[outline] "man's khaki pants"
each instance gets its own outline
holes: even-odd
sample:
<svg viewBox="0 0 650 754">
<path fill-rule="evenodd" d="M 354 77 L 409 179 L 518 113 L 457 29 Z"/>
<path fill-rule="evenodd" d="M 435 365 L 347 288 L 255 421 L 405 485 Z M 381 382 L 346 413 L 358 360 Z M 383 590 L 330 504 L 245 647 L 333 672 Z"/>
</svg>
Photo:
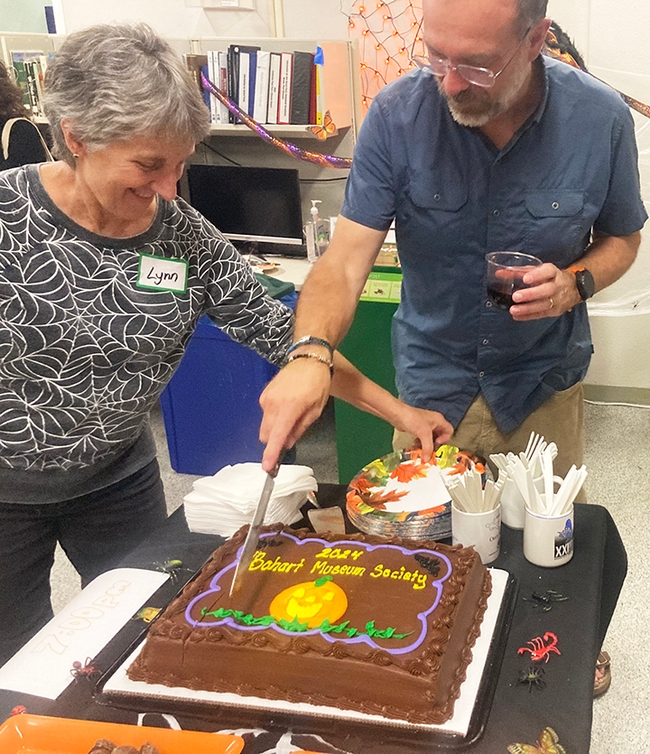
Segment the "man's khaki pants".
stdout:
<svg viewBox="0 0 650 754">
<path fill-rule="evenodd" d="M 531 432 L 535 432 L 543 436 L 547 443 L 555 442 L 558 448 L 558 454 L 554 462 L 554 474 L 564 477 L 573 463 L 579 468 L 583 462 L 584 436 L 583 418 L 584 407 L 583 383 L 578 383 L 569 389 L 556 393 L 528 417 L 521 425 L 511 432 L 503 434 L 498 428 L 490 409 L 481 393 L 474 400 L 448 443 L 487 460 L 491 454 L 512 452 L 516 454 L 526 449 Z M 413 435 L 395 430 L 393 448 L 399 450 L 413 446 L 415 439 Z M 584 487 L 577 497 L 577 502 L 585 502 Z"/>
</svg>

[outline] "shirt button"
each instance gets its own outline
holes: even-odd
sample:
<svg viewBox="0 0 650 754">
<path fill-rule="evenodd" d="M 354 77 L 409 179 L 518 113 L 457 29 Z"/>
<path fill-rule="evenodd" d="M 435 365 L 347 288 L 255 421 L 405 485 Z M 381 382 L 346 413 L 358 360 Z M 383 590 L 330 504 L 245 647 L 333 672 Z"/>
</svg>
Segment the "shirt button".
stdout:
<svg viewBox="0 0 650 754">
<path fill-rule="evenodd" d="M 479 373 L 479 377 L 484 377 L 485 374 L 484 371 L 480 371 Z"/>
<path fill-rule="evenodd" d="M 492 307 L 492 303 L 489 301 L 486 302 L 486 307 L 488 308 Z"/>
<path fill-rule="evenodd" d="M 489 344 L 489 340 L 484 338 L 482 342 L 484 346 L 485 345 Z"/>
<path fill-rule="evenodd" d="M 559 203 L 556 201 L 554 201 L 551 206 L 552 206 L 553 209 L 557 210 L 559 207 Z"/>
<path fill-rule="evenodd" d="M 440 199 L 440 195 L 439 193 L 435 193 L 433 198 L 435 199 L 433 200 L 439 201 Z"/>
<path fill-rule="evenodd" d="M 500 210 L 496 209 L 494 209 L 492 213 L 495 216 L 499 216 L 500 214 Z"/>
</svg>

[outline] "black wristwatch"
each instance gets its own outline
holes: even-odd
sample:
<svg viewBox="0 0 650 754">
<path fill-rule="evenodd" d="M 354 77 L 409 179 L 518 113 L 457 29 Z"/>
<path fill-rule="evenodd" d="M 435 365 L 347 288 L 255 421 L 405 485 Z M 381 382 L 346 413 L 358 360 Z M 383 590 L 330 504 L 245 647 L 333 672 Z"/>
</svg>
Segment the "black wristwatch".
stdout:
<svg viewBox="0 0 650 754">
<path fill-rule="evenodd" d="M 595 284 L 593 276 L 587 268 L 578 266 L 570 266 L 567 271 L 573 272 L 575 276 L 576 286 L 582 301 L 586 301 L 594 295 L 595 291 Z"/>
</svg>

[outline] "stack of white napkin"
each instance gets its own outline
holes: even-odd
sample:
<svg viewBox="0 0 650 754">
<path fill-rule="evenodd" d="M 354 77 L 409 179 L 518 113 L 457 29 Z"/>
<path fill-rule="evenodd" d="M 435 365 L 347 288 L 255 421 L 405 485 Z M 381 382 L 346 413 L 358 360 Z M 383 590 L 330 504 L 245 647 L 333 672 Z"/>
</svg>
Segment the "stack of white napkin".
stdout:
<svg viewBox="0 0 650 754">
<path fill-rule="evenodd" d="M 193 483 L 193 491 L 184 497 L 184 510 L 189 529 L 194 532 L 217 534 L 228 537 L 244 525 L 251 523 L 267 476 L 259 463 L 243 463 L 225 466 L 213 476 L 200 478 Z M 283 523 L 292 524 L 301 518 L 300 509 L 307 500 L 309 493 L 317 491 L 318 487 L 311 468 L 298 465 L 282 465 L 279 470 L 265 517 L 265 524 Z"/>
</svg>

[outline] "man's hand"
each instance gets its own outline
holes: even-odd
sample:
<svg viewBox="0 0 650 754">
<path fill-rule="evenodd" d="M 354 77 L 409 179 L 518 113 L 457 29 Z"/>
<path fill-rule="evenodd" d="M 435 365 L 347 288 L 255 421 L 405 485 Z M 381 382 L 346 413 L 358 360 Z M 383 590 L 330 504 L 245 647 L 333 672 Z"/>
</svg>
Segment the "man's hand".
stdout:
<svg viewBox="0 0 650 754">
<path fill-rule="evenodd" d="M 394 425 L 397 430 L 412 434 L 419 440 L 422 451 L 422 457 L 424 461 L 428 461 L 439 446 L 448 442 L 453 432 L 453 426 L 438 412 L 417 408 L 401 403 Z"/>
<path fill-rule="evenodd" d="M 325 365 L 314 359 L 304 358 L 287 364 L 267 386 L 260 397 L 260 404 L 264 413 L 260 431 L 260 440 L 267 445 L 262 460 L 262 467 L 266 472 L 274 467 L 283 449 L 291 448 L 308 427 L 320 416 L 329 396 L 330 388 L 330 373 Z"/>
<path fill-rule="evenodd" d="M 510 309 L 510 313 L 516 321 L 526 321 L 550 317 L 557 317 L 571 309 L 581 301 L 575 282 L 575 275 L 571 272 L 560 269 L 549 262 L 533 268 L 523 276 L 523 282 L 530 287 L 513 292 L 513 305 Z"/>
<path fill-rule="evenodd" d="M 574 273 L 567 270 L 561 270 L 551 263 L 545 263 L 526 272 L 523 278 L 524 282 L 531 287 L 513 293 L 514 304 L 509 310 L 515 320 L 523 321 L 560 316 L 582 301 L 577 289 Z M 594 278 L 596 293 L 615 282 L 630 268 L 636 257 L 641 238 L 640 231 L 626 236 L 602 236 L 595 234 L 591 244 L 580 259 L 574 260 L 573 264 L 587 267 Z"/>
</svg>

